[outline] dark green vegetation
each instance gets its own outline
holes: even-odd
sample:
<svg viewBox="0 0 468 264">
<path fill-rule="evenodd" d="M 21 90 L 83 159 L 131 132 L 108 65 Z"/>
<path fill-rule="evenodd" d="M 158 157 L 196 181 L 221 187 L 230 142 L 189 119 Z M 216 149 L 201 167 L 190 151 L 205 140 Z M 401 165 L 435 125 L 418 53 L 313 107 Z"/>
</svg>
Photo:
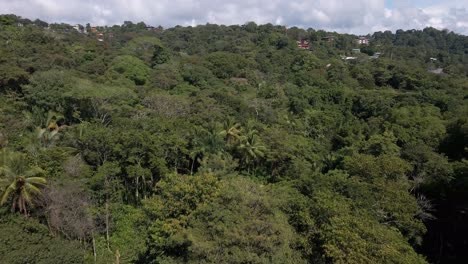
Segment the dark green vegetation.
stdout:
<svg viewBox="0 0 468 264">
<path fill-rule="evenodd" d="M 419 31 L 378 32 L 370 36 L 371 44 L 356 55 L 351 50 L 358 47 L 355 36 L 267 25 L 177 27 L 165 30 L 147 30 L 143 23 L 101 28 L 103 41 L 98 41 L 97 33 L 81 34 L 68 25 L 25 20 L 14 16 L 0 16 L 0 161 L 2 206 L 0 210 L 0 263 L 427 263 L 466 263 L 468 236 L 468 163 L 467 159 L 468 113 L 468 37 L 429 28 Z M 297 39 L 310 40 L 310 51 L 298 49 Z M 357 60 L 342 60 L 341 56 L 357 56 Z M 442 67 L 444 74 L 427 72 Z M 331 35 L 335 37 L 331 42 L 323 38 Z"/>
</svg>

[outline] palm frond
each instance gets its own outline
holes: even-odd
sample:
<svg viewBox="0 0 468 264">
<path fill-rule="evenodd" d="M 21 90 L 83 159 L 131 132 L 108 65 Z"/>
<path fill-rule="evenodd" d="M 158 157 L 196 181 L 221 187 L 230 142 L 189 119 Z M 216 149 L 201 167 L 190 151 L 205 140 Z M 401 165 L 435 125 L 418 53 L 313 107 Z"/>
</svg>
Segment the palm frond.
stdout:
<svg viewBox="0 0 468 264">
<path fill-rule="evenodd" d="M 37 138 L 42 140 L 46 131 L 48 131 L 44 128 L 38 128 L 36 129 L 37 137 Z"/>
<path fill-rule="evenodd" d="M 47 180 L 45 178 L 41 177 L 28 177 L 30 178 L 26 178 L 26 182 L 32 184 L 40 185 L 44 185 L 47 184 Z"/>
<path fill-rule="evenodd" d="M 36 194 L 42 194 L 41 190 L 32 184 L 30 183 L 26 183 L 25 186 L 26 192 L 27 192 L 31 191 L 29 192 Z"/>
<path fill-rule="evenodd" d="M 0 201 L 0 205 L 3 205 L 7 200 L 11 193 L 15 191 L 16 189 L 16 181 L 13 181 L 5 190 L 3 193 L 2 197 Z"/>
<path fill-rule="evenodd" d="M 10 167 L 0 167 L 0 175 L 3 175 L 7 177 L 8 178 L 15 178 L 16 174 L 14 172 Z"/>
<path fill-rule="evenodd" d="M 40 175 L 44 173 L 44 170 L 40 169 L 42 168 L 37 167 L 33 167 L 31 168 L 27 171 L 24 174 L 25 177 L 29 177 L 30 178 L 35 176 Z"/>
<path fill-rule="evenodd" d="M 54 140 L 59 139 L 55 136 L 57 136 L 59 131 L 58 130 L 54 130 L 50 132 L 48 136 L 49 140 Z"/>
</svg>

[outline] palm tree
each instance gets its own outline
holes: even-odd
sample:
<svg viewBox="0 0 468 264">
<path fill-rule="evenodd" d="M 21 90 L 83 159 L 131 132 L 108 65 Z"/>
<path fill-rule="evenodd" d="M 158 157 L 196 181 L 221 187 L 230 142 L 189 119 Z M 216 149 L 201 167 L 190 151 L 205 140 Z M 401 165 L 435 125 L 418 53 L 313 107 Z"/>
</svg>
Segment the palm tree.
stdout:
<svg viewBox="0 0 468 264">
<path fill-rule="evenodd" d="M 42 148 L 48 148 L 56 144 L 60 137 L 60 133 L 59 133 L 62 128 L 60 125 L 65 118 L 60 114 L 50 111 L 47 113 L 41 111 L 35 108 L 32 114 L 26 114 L 26 120 L 27 118 L 32 125 L 36 125 L 35 131 L 31 134 L 30 143 L 27 148 L 30 154 L 34 155 Z"/>
<path fill-rule="evenodd" d="M 196 161 L 200 161 L 200 160 L 205 154 L 209 153 L 213 154 L 218 152 L 223 151 L 223 140 L 220 133 L 218 133 L 220 127 L 215 123 L 210 123 L 206 129 L 202 128 L 198 128 L 196 132 L 195 131 L 195 136 L 192 142 L 192 150 L 189 155 L 192 160 L 191 168 L 190 171 L 192 175 L 193 173 L 194 165 Z"/>
<path fill-rule="evenodd" d="M 60 128 L 58 122 L 56 121 L 64 118 L 59 114 L 49 111 L 45 122 L 46 126 L 41 128 L 39 126 L 37 129 L 37 137 L 39 140 L 42 146 L 43 147 L 47 148 L 54 145 L 59 138 L 59 133 Z"/>
<path fill-rule="evenodd" d="M 220 133 L 221 136 L 225 139 L 227 144 L 229 145 L 237 143 L 239 141 L 241 134 L 241 130 L 240 124 L 235 122 L 233 118 L 227 118 L 224 123 L 223 125 L 223 129 Z"/>
<path fill-rule="evenodd" d="M 1 194 L 0 205 L 4 205 L 11 198 L 11 210 L 14 211 L 18 210 L 21 213 L 28 215 L 28 207 L 33 206 L 33 200 L 34 196 L 40 195 L 41 191 L 39 188 L 47 183 L 45 178 L 41 177 L 36 177 L 43 172 L 39 167 L 28 167 L 27 159 L 24 154 L 16 153 L 8 153 L 4 150 L 2 154 L 3 158 L 0 164 L 0 173 L 2 183 L 5 183 L 3 193 Z"/>
<path fill-rule="evenodd" d="M 59 130 L 56 128 L 52 129 L 52 130 L 48 128 L 37 128 L 37 137 L 42 147 L 47 148 L 53 146 L 59 138 L 59 133 L 58 135 Z"/>
<path fill-rule="evenodd" d="M 264 145 L 262 145 L 257 135 L 257 130 L 250 130 L 245 136 L 241 137 L 241 142 L 238 147 L 239 151 L 240 151 L 242 163 L 248 168 L 248 172 L 250 172 L 250 168 L 258 159 L 263 158 L 267 149 Z"/>
<path fill-rule="evenodd" d="M 200 150 L 205 153 L 215 153 L 223 150 L 223 146 L 224 146 L 222 138 L 220 136 L 217 131 L 219 131 L 219 127 L 217 123 L 210 123 L 206 129 L 200 129 L 198 133 L 199 133 L 199 142 L 198 142 Z"/>
</svg>

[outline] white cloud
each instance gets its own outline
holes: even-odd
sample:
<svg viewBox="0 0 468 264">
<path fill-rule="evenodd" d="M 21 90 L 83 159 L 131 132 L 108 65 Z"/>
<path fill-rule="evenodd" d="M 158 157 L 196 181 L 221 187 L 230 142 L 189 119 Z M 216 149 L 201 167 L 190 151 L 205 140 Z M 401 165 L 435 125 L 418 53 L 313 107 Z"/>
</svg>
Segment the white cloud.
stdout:
<svg viewBox="0 0 468 264">
<path fill-rule="evenodd" d="M 450 1 L 436 0 L 419 0 L 414 2 L 399 0 L 393 0 L 393 5 L 386 7 L 384 0 L 242 0 L 235 1 L 227 0 L 89 0 L 0 0 L 0 13 L 12 13 L 33 19 L 38 18 L 50 22 L 105 24 L 120 24 L 124 21 L 129 20 L 136 22 L 143 21 L 148 24 L 168 27 L 178 25 L 192 25 L 209 23 L 226 24 L 242 24 L 248 21 L 254 21 L 260 24 L 266 23 L 283 24 L 289 26 L 310 27 L 318 29 L 335 30 L 339 32 L 362 34 L 379 30 L 416 29 L 432 26 L 440 29 L 444 28 L 468 35 L 468 0 L 454 0 Z"/>
</svg>

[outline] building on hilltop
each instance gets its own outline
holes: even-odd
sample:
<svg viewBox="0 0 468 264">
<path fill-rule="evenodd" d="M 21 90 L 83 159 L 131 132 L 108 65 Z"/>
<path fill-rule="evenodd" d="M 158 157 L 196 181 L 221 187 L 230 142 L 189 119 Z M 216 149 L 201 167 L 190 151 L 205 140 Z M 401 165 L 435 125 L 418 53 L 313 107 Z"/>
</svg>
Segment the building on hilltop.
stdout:
<svg viewBox="0 0 468 264">
<path fill-rule="evenodd" d="M 362 36 L 360 37 L 356 40 L 358 44 L 363 45 L 368 45 L 369 43 L 369 39 L 366 37 Z"/>
<path fill-rule="evenodd" d="M 98 33 L 97 36 L 97 40 L 101 42 L 104 41 L 104 34 L 102 33 Z"/>
<path fill-rule="evenodd" d="M 325 36 L 327 37 L 322 37 L 321 40 L 324 41 L 332 42 L 333 41 L 336 39 L 334 36 Z"/>
<path fill-rule="evenodd" d="M 165 29 L 160 25 L 153 30 L 157 32 L 161 32 Z"/>
<path fill-rule="evenodd" d="M 79 24 L 77 24 L 73 26 L 74 29 L 80 33 L 86 33 L 86 28 L 83 26 Z"/>
<path fill-rule="evenodd" d="M 155 27 L 153 26 L 147 25 L 146 28 L 146 30 L 156 32 L 162 32 L 163 30 L 162 26 Z"/>
<path fill-rule="evenodd" d="M 310 44 L 309 41 L 305 40 L 301 39 L 303 40 L 297 41 L 296 41 L 298 48 L 303 49 L 308 49 L 310 48 Z"/>
</svg>

